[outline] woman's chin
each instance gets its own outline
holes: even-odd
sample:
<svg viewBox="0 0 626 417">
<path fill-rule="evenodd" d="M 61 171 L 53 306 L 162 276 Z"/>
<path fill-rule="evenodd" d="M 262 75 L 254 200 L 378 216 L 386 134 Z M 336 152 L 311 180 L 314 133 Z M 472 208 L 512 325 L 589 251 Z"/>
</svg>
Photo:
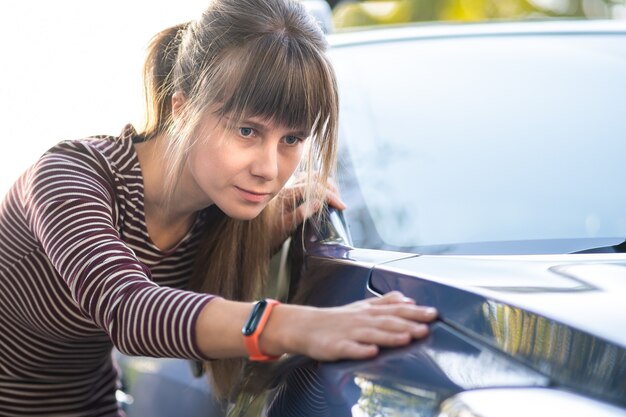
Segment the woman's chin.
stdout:
<svg viewBox="0 0 626 417">
<path fill-rule="evenodd" d="M 260 214 L 267 205 L 267 204 L 259 205 L 261 204 L 250 207 L 219 207 L 228 217 L 238 220 L 247 221 L 252 220 L 260 215 Z"/>
</svg>

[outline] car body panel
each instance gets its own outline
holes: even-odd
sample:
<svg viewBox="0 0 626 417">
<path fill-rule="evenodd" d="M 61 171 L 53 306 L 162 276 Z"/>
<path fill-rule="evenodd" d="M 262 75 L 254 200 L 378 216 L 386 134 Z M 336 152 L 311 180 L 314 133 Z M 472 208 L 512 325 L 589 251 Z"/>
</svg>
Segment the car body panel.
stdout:
<svg viewBox="0 0 626 417">
<path fill-rule="evenodd" d="M 623 329 L 626 318 L 622 296 L 626 281 L 625 258 L 623 254 L 603 255 L 476 257 L 419 257 L 391 263 L 375 268 L 371 276 L 370 288 L 383 293 L 393 290 L 400 290 L 420 303 L 437 306 L 442 321 L 482 342 L 495 347 L 550 377 L 554 383 L 615 403 L 626 405 L 626 333 Z"/>
<path fill-rule="evenodd" d="M 418 288 L 408 288 L 406 283 L 394 277 L 412 275 L 418 280 L 438 283 L 467 291 L 485 298 L 529 311 L 605 339 L 626 348 L 626 332 L 619 331 L 626 322 L 626 311 L 622 308 L 624 303 L 623 294 L 626 294 L 626 254 L 586 254 L 578 255 L 495 256 L 422 256 L 391 262 L 376 268 L 371 277 L 372 288 L 379 288 L 383 293 L 392 289 L 403 290 L 426 303 L 434 301 L 421 298 Z"/>
<path fill-rule="evenodd" d="M 626 33 L 626 22 L 618 20 L 597 20 L 593 21 L 585 20 L 564 19 L 560 20 L 511 22 L 493 22 L 480 24 L 468 23 L 462 23 L 454 24 L 449 22 L 443 23 L 404 25 L 393 27 L 366 28 L 365 30 L 354 30 L 328 35 L 329 43 L 333 49 L 361 44 L 369 44 L 381 42 L 389 42 L 413 39 L 422 39 L 427 40 L 445 38 L 460 38 L 475 36 L 496 36 L 527 35 L 531 34 L 538 35 L 548 35 L 553 34 L 560 35 L 595 34 Z"/>
<path fill-rule="evenodd" d="M 429 416 L 441 401 L 459 392 L 486 387 L 541 387 L 549 385 L 548 378 L 518 363 L 511 362 L 498 352 L 476 343 L 445 324 L 440 322 L 432 326 L 431 335 L 423 341 L 414 343 L 404 348 L 383 351 L 380 355 L 370 361 L 345 361 L 321 364 L 313 362 L 291 369 L 274 395 L 267 416 L 280 416 L 337 417 L 359 415 L 368 416 L 387 415 L 392 408 L 394 416 L 412 415 Z"/>
<path fill-rule="evenodd" d="M 444 415 L 452 417 L 460 417 L 464 415 L 487 417 L 505 416 L 510 417 L 524 417 L 583 416 L 606 417 L 621 417 L 625 415 L 622 409 L 586 397 L 582 397 L 566 391 L 553 389 L 537 388 L 505 388 L 490 390 L 476 390 L 459 394 L 446 401 L 441 408 Z M 519 404 L 524 403 L 524 407 L 511 407 L 511 404 Z"/>
<path fill-rule="evenodd" d="M 572 301 L 571 318 L 558 307 L 568 298 L 591 294 L 601 298 L 602 288 L 612 290 L 604 295 L 612 298 L 625 282 L 624 254 L 598 254 L 515 256 L 407 256 L 397 260 L 385 251 L 380 251 L 378 263 L 374 264 L 368 251 L 354 250 L 345 245 L 350 237 L 340 235 L 345 225 L 341 212 L 327 217 L 323 227 L 306 229 L 300 283 L 305 285 L 296 292 L 295 302 L 323 306 L 334 306 L 398 289 L 420 303 L 437 307 L 440 315 L 428 338 L 401 349 L 384 350 L 379 357 L 366 361 L 344 361 L 332 364 L 311 362 L 304 366 L 300 363 L 287 371 L 281 367 L 279 386 L 268 411 L 269 416 L 311 415 L 316 416 L 386 415 L 393 409 L 393 415 L 431 415 L 439 403 L 450 396 L 469 390 L 500 387 L 557 387 L 621 406 L 626 405 L 626 349 L 621 343 L 623 321 L 618 317 L 606 326 L 607 338 L 600 337 L 601 326 L 592 326 L 586 331 L 580 327 L 576 317 L 586 314 L 587 308 L 575 308 L 578 302 Z M 611 306 L 607 302 L 599 314 L 610 315 Z M 606 268 L 614 275 L 596 273 Z"/>
</svg>

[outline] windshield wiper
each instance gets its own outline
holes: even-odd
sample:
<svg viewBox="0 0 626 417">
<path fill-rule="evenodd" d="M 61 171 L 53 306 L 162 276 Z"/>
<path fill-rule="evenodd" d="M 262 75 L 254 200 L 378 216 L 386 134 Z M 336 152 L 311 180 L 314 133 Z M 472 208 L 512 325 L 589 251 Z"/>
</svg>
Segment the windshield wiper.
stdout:
<svg viewBox="0 0 626 417">
<path fill-rule="evenodd" d="M 572 252 L 573 254 L 594 253 L 626 253 L 626 240 L 623 242 L 616 245 L 593 248 Z"/>
</svg>

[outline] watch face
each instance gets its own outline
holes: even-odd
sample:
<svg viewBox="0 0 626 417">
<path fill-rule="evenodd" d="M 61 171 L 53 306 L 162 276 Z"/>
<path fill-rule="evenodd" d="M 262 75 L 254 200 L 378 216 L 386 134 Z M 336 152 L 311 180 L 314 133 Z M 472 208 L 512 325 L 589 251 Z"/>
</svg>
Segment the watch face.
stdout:
<svg viewBox="0 0 626 417">
<path fill-rule="evenodd" d="M 255 331 L 267 305 L 267 300 L 263 300 L 256 303 L 253 308 L 248 319 L 243 327 L 242 332 L 244 336 L 248 336 L 252 335 Z"/>
</svg>

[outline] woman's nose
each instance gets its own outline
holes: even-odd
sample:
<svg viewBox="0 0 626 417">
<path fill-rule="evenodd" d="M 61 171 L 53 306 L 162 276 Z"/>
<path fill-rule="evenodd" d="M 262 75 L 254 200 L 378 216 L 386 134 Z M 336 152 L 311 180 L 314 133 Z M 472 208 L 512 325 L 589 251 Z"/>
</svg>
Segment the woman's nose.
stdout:
<svg viewBox="0 0 626 417">
<path fill-rule="evenodd" d="M 275 144 L 266 143 L 259 147 L 257 154 L 252 162 L 251 169 L 251 174 L 269 181 L 275 179 L 278 174 L 278 150 Z"/>
</svg>

